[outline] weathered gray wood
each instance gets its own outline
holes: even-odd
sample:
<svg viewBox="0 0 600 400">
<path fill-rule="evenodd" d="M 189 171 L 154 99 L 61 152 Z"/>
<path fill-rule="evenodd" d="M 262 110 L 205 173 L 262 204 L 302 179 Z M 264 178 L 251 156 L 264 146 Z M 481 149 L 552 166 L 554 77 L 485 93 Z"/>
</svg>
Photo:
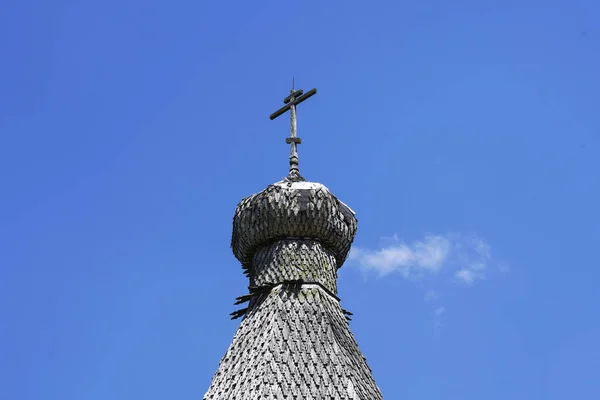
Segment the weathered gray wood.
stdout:
<svg viewBox="0 0 600 400">
<path fill-rule="evenodd" d="M 299 89 L 299 90 L 293 92 L 295 93 L 291 94 L 284 99 L 284 104 L 287 104 L 291 101 L 292 97 L 293 96 L 297 98 L 303 94 L 303 90 Z M 296 104 L 298 104 L 297 102 Z"/>
<path fill-rule="evenodd" d="M 269 116 L 271 120 L 273 120 L 288 111 L 292 106 L 296 106 L 303 102 L 317 93 L 317 89 L 313 87 L 310 91 L 303 95 L 303 90 L 299 89 L 300 90 L 292 90 L 290 95 L 285 98 L 284 101 L 285 106 L 284 106 Z"/>
<path fill-rule="evenodd" d="M 290 110 L 291 106 L 294 105 L 293 103 L 289 104 L 289 103 L 283 107 L 272 114 L 270 115 L 270 119 L 273 120 L 283 114 L 289 110 Z"/>
<path fill-rule="evenodd" d="M 311 97 L 317 93 L 316 87 L 310 90 L 310 91 L 303 95 L 300 95 L 300 97 L 296 97 L 295 103 L 297 105 L 301 103 Z"/>
<path fill-rule="evenodd" d="M 286 143 L 291 145 L 289 161 L 290 167 L 288 178 L 291 180 L 298 181 L 303 181 L 303 179 L 299 172 L 299 161 L 297 149 L 297 145 L 301 143 L 297 137 L 296 106 L 317 93 L 316 87 L 307 92 L 303 94 L 302 90 L 296 90 L 292 89 L 289 96 L 287 96 L 284 100 L 285 105 L 270 116 L 270 119 L 273 120 L 289 110 L 290 112 L 290 138 L 286 138 Z"/>
<path fill-rule="evenodd" d="M 203 400 L 249 400 L 266 399 L 289 400 L 318 400 L 325 399 L 348 400 L 382 400 L 382 395 L 347 323 L 351 313 L 343 309 L 337 296 L 337 271 L 344 263 L 356 234 L 357 222 L 354 212 L 321 184 L 303 181 L 298 170 L 297 145 L 301 143 L 296 131 L 296 106 L 317 92 L 313 89 L 305 94 L 300 90 L 294 91 L 284 100 L 285 106 L 273 115 L 290 111 L 290 137 L 285 139 L 290 146 L 290 173 L 288 178 L 242 200 L 236 208 L 233 224 L 231 247 L 249 279 L 248 293 L 236 298 L 236 306 L 247 302 L 247 307 L 231 312 L 232 319 L 244 317 L 221 363 Z"/>
</svg>

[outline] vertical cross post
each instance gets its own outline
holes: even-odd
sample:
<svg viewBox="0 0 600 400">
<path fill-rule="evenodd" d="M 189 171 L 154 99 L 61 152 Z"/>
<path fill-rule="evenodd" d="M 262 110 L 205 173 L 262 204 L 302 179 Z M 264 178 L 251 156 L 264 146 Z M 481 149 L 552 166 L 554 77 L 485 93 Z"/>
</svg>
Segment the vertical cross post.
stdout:
<svg viewBox="0 0 600 400">
<path fill-rule="evenodd" d="M 299 162 L 297 149 L 297 145 L 301 143 L 301 139 L 297 137 L 296 106 L 315 94 L 318 91 L 314 88 L 305 94 L 304 95 L 302 90 L 296 90 L 292 89 L 289 96 L 284 99 L 284 106 L 270 116 L 270 119 L 273 120 L 287 111 L 290 110 L 290 137 L 286 139 L 286 143 L 291 145 L 289 161 L 290 167 L 288 178 L 293 181 L 303 181 L 303 179 L 299 172 Z"/>
</svg>

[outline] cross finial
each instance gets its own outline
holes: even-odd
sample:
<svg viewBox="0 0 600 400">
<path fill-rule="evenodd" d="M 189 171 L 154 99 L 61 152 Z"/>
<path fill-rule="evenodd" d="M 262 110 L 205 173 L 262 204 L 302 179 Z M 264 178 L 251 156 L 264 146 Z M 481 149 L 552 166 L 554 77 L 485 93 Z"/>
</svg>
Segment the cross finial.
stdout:
<svg viewBox="0 0 600 400">
<path fill-rule="evenodd" d="M 270 116 L 270 119 L 273 120 L 287 111 L 290 110 L 290 137 L 286 139 L 286 143 L 290 144 L 291 148 L 290 153 L 290 168 L 288 178 L 291 181 L 302 181 L 306 180 L 299 174 L 297 145 L 301 143 L 301 139 L 297 137 L 296 110 L 296 106 L 310 97 L 317 93 L 316 87 L 304 94 L 302 89 L 296 90 L 294 88 L 294 77 L 293 79 L 292 88 L 289 95 L 284 100 L 284 106 Z"/>
</svg>

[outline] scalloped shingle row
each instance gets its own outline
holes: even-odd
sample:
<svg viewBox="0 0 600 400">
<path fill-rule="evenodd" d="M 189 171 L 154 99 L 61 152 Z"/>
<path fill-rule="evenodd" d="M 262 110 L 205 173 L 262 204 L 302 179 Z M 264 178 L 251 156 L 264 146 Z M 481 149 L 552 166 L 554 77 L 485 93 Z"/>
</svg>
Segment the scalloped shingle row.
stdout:
<svg viewBox="0 0 600 400">
<path fill-rule="evenodd" d="M 276 185 L 271 185 L 264 190 L 241 201 L 237 207 L 233 224 L 232 247 L 235 257 L 248 269 L 256 249 L 278 239 L 291 238 L 307 238 L 318 239 L 330 250 L 335 254 L 338 267 L 343 264 L 352 243 L 357 227 L 356 219 L 350 210 L 323 186 L 309 189 L 297 189 Z"/>
<path fill-rule="evenodd" d="M 250 277 L 250 293 L 239 298 L 238 304 L 248 301 L 248 307 L 232 313 L 233 317 L 244 317 L 230 347 L 221 361 L 204 400 L 255 400 L 262 399 L 285 400 L 381 400 L 382 395 L 352 334 L 337 295 L 337 270 L 344 262 L 356 234 L 357 222 L 353 212 L 322 185 L 309 182 L 277 183 L 241 201 L 237 208 L 233 223 L 232 250 Z"/>
<path fill-rule="evenodd" d="M 320 283 L 333 293 L 337 293 L 337 273 L 335 256 L 318 241 L 314 240 L 305 240 L 301 241 L 290 239 L 284 239 L 258 249 L 254 256 L 250 282 L 250 286 L 261 286 L 294 280 L 314 281 Z"/>
<path fill-rule="evenodd" d="M 382 395 L 374 380 L 364 357 L 359 350 L 338 301 L 316 285 L 291 285 L 283 284 L 260 296 L 241 324 L 230 347 L 221 362 L 204 400 L 296 399 L 309 400 L 337 399 L 342 400 L 382 400 Z"/>
</svg>

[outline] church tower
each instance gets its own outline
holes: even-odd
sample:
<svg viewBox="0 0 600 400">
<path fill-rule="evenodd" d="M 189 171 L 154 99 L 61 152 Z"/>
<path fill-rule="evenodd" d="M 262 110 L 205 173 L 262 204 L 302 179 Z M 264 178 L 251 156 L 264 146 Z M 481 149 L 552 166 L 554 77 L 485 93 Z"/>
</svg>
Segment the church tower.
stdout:
<svg viewBox="0 0 600 400">
<path fill-rule="evenodd" d="M 248 303 L 247 307 L 233 313 L 233 318 L 244 317 L 223 359 L 203 400 L 255 400 L 262 399 L 285 400 L 381 400 L 382 395 L 362 354 L 350 330 L 346 311 L 341 308 L 337 292 L 337 270 L 343 265 L 355 236 L 357 223 L 354 212 L 336 197 L 323 184 L 306 181 L 299 173 L 297 145 L 302 142 L 296 135 L 296 106 L 316 93 L 316 89 L 306 92 L 292 89 L 282 108 L 270 116 L 272 120 L 290 110 L 291 136 L 285 140 L 291 146 L 289 175 L 281 181 L 270 185 L 265 189 L 242 200 L 237 207 L 233 221 L 232 250 L 249 278 L 249 293 L 238 298 L 237 304 Z"/>
</svg>

